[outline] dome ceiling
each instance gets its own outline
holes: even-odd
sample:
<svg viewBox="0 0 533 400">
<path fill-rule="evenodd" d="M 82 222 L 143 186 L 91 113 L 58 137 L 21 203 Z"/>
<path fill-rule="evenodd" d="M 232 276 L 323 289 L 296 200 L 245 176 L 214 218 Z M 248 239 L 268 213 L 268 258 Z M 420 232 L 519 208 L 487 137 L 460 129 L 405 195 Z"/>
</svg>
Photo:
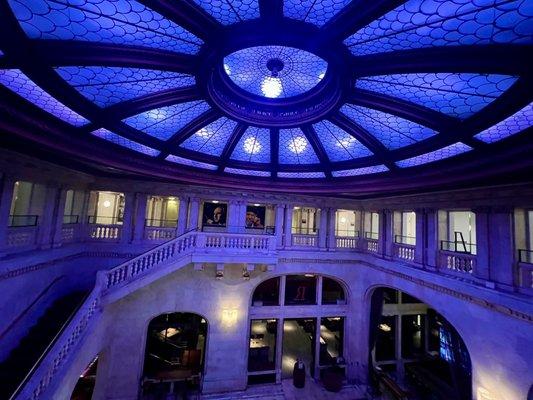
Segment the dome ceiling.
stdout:
<svg viewBox="0 0 533 400">
<path fill-rule="evenodd" d="M 175 2 L 153 0 L 9 0 L 0 4 L 0 93 L 7 103 L 35 121 L 43 131 L 24 133 L 18 122 L 5 130 L 85 160 L 141 174 L 196 182 L 253 180 L 269 187 L 287 182 L 335 187 L 336 182 L 361 182 L 417 174 L 428 169 L 444 171 L 462 160 L 488 159 L 512 140 L 530 134 L 533 120 L 532 64 L 528 57 L 533 51 L 533 8 L 530 1 L 415 0 L 362 2 L 342 0 L 186 0 Z"/>
</svg>

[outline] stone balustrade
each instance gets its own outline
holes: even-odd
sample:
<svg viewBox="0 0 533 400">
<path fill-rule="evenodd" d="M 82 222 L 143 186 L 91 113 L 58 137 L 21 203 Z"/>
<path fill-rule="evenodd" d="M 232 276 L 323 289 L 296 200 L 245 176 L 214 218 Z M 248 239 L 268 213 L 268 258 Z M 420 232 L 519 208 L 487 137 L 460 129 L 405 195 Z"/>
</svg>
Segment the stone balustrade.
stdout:
<svg viewBox="0 0 533 400">
<path fill-rule="evenodd" d="M 114 289 L 122 286 L 146 275 L 151 271 L 168 264 L 194 252 L 200 253 L 204 252 L 221 251 L 225 254 L 235 252 L 240 254 L 244 251 L 254 256 L 258 252 L 269 253 L 275 251 L 275 237 L 271 235 L 259 235 L 224 233 L 211 233 L 191 231 L 160 245 L 112 269 L 98 273 L 95 287 L 91 293 L 33 369 L 15 394 L 16 398 L 36 400 L 42 398 L 47 388 L 51 385 L 59 370 L 79 343 L 83 335 L 96 318 L 102 298 Z"/>
<path fill-rule="evenodd" d="M 297 247 L 317 247 L 318 245 L 318 236 L 316 235 L 296 234 L 292 234 L 292 246 Z"/>
<path fill-rule="evenodd" d="M 532 292 L 533 292 L 533 263 L 520 262 L 518 263 L 519 277 L 519 283 L 521 287 Z"/>
<path fill-rule="evenodd" d="M 336 236 L 335 239 L 335 244 L 336 248 L 341 249 L 355 250 L 359 248 L 359 239 L 358 237 L 354 237 Z"/>
<path fill-rule="evenodd" d="M 7 248 L 19 251 L 23 251 L 35 247 L 38 230 L 38 226 L 28 226 L 26 227 L 12 227 L 8 228 L 6 242 Z"/>
<path fill-rule="evenodd" d="M 123 225 L 108 225 L 92 224 L 87 226 L 88 232 L 86 236 L 87 240 L 94 240 L 112 242 L 118 242 L 122 235 Z"/>
<path fill-rule="evenodd" d="M 148 241 L 155 242 L 161 242 L 170 240 L 176 237 L 176 227 L 145 227 L 144 232 L 144 239 Z"/>
<path fill-rule="evenodd" d="M 464 276 L 470 275 L 471 276 L 474 272 L 476 264 L 476 255 L 468 253 L 462 253 L 443 250 L 439 250 L 439 262 L 438 267 L 441 271 L 457 275 Z"/>
<path fill-rule="evenodd" d="M 397 259 L 408 262 L 414 262 L 415 258 L 416 247 L 417 246 L 408 244 L 400 243 L 394 243 L 393 246 L 394 257 Z"/>
</svg>

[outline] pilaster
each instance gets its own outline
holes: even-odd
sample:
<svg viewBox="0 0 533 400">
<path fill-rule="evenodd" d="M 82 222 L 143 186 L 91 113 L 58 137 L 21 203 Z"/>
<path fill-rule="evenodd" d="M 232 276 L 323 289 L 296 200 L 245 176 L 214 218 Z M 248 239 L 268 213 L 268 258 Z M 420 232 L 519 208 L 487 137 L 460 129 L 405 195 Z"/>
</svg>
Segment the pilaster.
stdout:
<svg viewBox="0 0 533 400">
<path fill-rule="evenodd" d="M 58 201 L 54 223 L 53 232 L 52 247 L 60 247 L 62 244 L 62 235 L 63 221 L 66 199 L 68 189 L 64 188 L 60 188 L 58 196 Z"/>
<path fill-rule="evenodd" d="M 189 213 L 187 225 L 187 230 L 191 230 L 199 228 L 198 227 L 198 222 L 200 206 L 200 199 L 194 197 L 189 199 Z"/>
<path fill-rule="evenodd" d="M 46 186 L 45 197 L 41 215 L 39 215 L 37 237 L 37 244 L 40 249 L 49 249 L 52 245 L 53 237 L 53 233 L 59 212 L 60 195 L 61 191 L 57 186 Z M 64 209 L 64 200 L 63 202 L 63 208 L 61 211 L 61 219 Z"/>
<path fill-rule="evenodd" d="M 292 222 L 293 206 L 291 205 L 287 205 L 285 209 L 285 214 L 283 231 L 284 235 L 284 247 L 287 248 L 291 247 L 292 243 Z"/>
<path fill-rule="evenodd" d="M 328 232 L 327 226 L 328 227 L 329 208 L 321 208 L 320 211 L 320 219 L 319 224 L 318 241 L 319 249 L 323 251 L 327 250 L 326 249 Z"/>
<path fill-rule="evenodd" d="M 338 211 L 334 208 L 328 208 L 328 214 L 327 212 L 328 221 L 327 246 L 329 251 L 334 251 L 336 247 L 335 227 L 336 225 L 336 211 Z"/>
<path fill-rule="evenodd" d="M 133 219 L 135 215 L 135 193 L 131 192 L 125 192 L 125 201 L 123 222 L 122 229 L 121 243 L 130 243 L 132 239 L 133 235 Z"/>
<path fill-rule="evenodd" d="M 14 185 L 17 180 L 12 176 L 8 175 L 4 175 L 2 179 L 0 198 L 0 257 L 4 256 L 7 249 L 7 240 L 8 228 L 10 212 L 14 189 Z"/>
<path fill-rule="evenodd" d="M 179 199 L 179 204 L 178 219 L 176 229 L 176 236 L 181 235 L 186 232 L 187 228 L 187 219 L 189 203 L 189 198 L 182 195 Z"/>
<path fill-rule="evenodd" d="M 276 204 L 275 223 L 276 248 L 282 248 L 283 246 L 283 239 L 284 225 L 283 227 L 284 219 L 284 215 L 286 207 L 286 205 L 284 204 L 278 204 L 277 206 Z"/>
<path fill-rule="evenodd" d="M 148 195 L 143 193 L 135 193 L 135 206 L 133 222 L 133 240 L 132 242 L 137 244 L 143 241 L 144 239 L 145 224 L 147 203 L 148 199 Z"/>
</svg>

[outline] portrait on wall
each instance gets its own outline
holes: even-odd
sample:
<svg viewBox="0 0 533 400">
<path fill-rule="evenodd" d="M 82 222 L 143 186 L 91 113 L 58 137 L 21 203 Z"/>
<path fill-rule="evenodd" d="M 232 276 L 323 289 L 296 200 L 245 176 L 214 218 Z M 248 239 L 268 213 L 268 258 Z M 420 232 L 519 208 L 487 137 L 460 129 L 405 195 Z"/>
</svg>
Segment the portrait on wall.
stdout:
<svg viewBox="0 0 533 400">
<path fill-rule="evenodd" d="M 205 202 L 203 208 L 203 216 L 202 220 L 204 226 L 226 226 L 227 210 L 227 205 L 218 203 L 211 203 Z"/>
<path fill-rule="evenodd" d="M 266 206 L 257 206 L 247 205 L 246 213 L 245 226 L 247 228 L 264 228 L 265 220 Z"/>
</svg>

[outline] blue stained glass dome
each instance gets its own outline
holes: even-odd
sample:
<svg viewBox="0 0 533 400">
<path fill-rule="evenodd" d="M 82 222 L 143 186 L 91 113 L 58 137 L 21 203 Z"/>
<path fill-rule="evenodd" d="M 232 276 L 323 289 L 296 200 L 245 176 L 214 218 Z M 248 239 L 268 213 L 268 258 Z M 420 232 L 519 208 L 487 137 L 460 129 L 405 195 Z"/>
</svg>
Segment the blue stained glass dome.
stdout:
<svg viewBox="0 0 533 400">
<path fill-rule="evenodd" d="M 191 0 L 174 2 L 130 0 L 4 0 L 12 12 L 0 13 L 0 25 L 16 28 L 0 49 L 0 105 L 14 116 L 22 115 L 24 123 L 35 122 L 44 145 L 53 148 L 51 136 L 62 136 L 57 142 L 98 150 L 124 148 L 116 155 L 131 163 L 138 156 L 150 175 L 188 181 L 253 179 L 274 185 L 294 184 L 296 180 L 332 181 L 398 179 L 406 174 L 431 173 L 452 158 L 471 166 L 479 155 L 495 165 L 499 149 L 512 154 L 512 145 L 527 143 L 533 123 L 532 65 L 527 56 L 533 53 L 533 3 L 529 0 L 412 0 L 369 4 L 347 0 Z M 12 135 L 24 136 L 24 130 L 13 128 Z"/>
<path fill-rule="evenodd" d="M 215 156 L 220 156 L 225 146 L 237 125 L 237 122 L 224 117 L 204 127 L 197 131 L 190 137 L 182 143 L 181 147 L 191 150 Z"/>
<path fill-rule="evenodd" d="M 271 158 L 270 137 L 270 130 L 265 128 L 249 127 L 242 136 L 237 144 L 230 159 L 259 163 L 269 163 Z"/>
<path fill-rule="evenodd" d="M 199 116 L 210 108 L 206 102 L 202 101 L 194 101 L 160 108 L 147 111 L 137 115 L 125 119 L 124 122 L 132 127 L 142 131 L 147 134 L 162 140 L 167 140 L 195 118 Z"/>
<path fill-rule="evenodd" d="M 259 0 L 193 0 L 212 16 L 224 25 L 228 25 L 245 20 L 254 19 L 259 17 Z"/>
<path fill-rule="evenodd" d="M 483 1 L 461 0 L 410 0 L 372 22 L 345 40 L 345 43 L 354 55 L 364 55 L 401 50 L 440 46 L 483 45 L 495 43 L 533 43 L 533 26 L 531 4 L 530 0 L 505 0 Z"/>
<path fill-rule="evenodd" d="M 21 26 L 28 36 L 33 39 L 75 40 L 152 47 L 158 49 L 193 54 L 198 52 L 202 43 L 200 39 L 180 26 L 156 12 L 133 0 L 8 0 L 11 7 Z"/>
<path fill-rule="evenodd" d="M 278 98 L 286 98 L 302 94 L 312 89 L 324 78 L 328 65 L 326 61 L 316 55 L 300 49 L 283 46 L 257 46 L 240 50 L 226 56 L 223 61 L 225 72 L 234 83 L 244 90 L 261 97 Z"/>
<path fill-rule="evenodd" d="M 359 79 L 356 83 L 356 88 L 373 91 L 405 100 L 427 107 L 445 114 L 463 119 L 476 113 L 495 100 L 515 83 L 518 78 L 506 75 L 459 73 L 418 73 L 416 74 L 400 74 L 366 77 Z"/>
<path fill-rule="evenodd" d="M 341 112 L 347 116 L 358 125 L 375 137 L 388 149 L 397 149 L 417 142 L 428 138 L 436 134 L 436 132 L 428 128 L 411 121 L 380 111 L 359 106 L 351 105 L 346 105 L 341 108 Z"/>
<path fill-rule="evenodd" d="M 82 126 L 89 122 L 89 121 L 68 107 L 57 100 L 38 86 L 23 73 L 19 70 L 0 70 L 0 84 L 6 87 L 17 94 L 41 109 L 74 126 Z"/>
<path fill-rule="evenodd" d="M 55 68 L 61 77 L 74 87 L 84 96 L 102 108 L 121 102 L 165 90 L 174 89 L 195 85 L 195 80 L 194 76 L 173 72 L 134 68 L 112 67 L 65 67 Z"/>
</svg>

